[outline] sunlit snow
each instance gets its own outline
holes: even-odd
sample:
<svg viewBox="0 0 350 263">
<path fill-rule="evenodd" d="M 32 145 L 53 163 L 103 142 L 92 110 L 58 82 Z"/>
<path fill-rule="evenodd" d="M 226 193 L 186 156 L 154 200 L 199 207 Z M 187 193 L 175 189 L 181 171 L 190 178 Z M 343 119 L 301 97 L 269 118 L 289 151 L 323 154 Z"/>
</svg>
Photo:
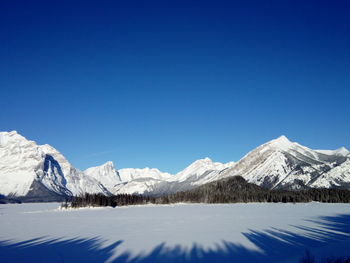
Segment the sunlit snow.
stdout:
<svg viewBox="0 0 350 263">
<path fill-rule="evenodd" d="M 215 205 L 193 204 L 132 206 L 117 208 L 89 208 L 74 210 L 60 210 L 57 203 L 37 203 L 35 204 L 9 204 L 0 206 L 0 256 L 3 262 L 170 262 L 232 262 L 236 259 L 241 262 L 298 262 L 307 250 L 319 256 L 348 254 L 347 248 L 350 244 L 350 204 L 322 204 L 318 203 L 296 204 L 235 204 Z"/>
</svg>

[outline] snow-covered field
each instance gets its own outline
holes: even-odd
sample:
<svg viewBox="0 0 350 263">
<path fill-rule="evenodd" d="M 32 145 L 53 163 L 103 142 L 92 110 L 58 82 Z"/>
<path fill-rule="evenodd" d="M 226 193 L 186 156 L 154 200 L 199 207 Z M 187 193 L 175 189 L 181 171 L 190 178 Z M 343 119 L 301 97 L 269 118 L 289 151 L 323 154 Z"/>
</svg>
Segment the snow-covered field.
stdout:
<svg viewBox="0 0 350 263">
<path fill-rule="evenodd" d="M 350 256 L 350 204 L 321 204 L 317 203 L 299 204 L 227 204 L 223 205 L 185 204 L 162 206 L 134 206 L 118 208 L 97 208 L 73 210 L 60 210 L 57 203 L 9 204 L 0 206 L 0 262 L 151 262 L 298 262 L 308 249 L 315 255 L 321 258 L 329 255 Z"/>
</svg>

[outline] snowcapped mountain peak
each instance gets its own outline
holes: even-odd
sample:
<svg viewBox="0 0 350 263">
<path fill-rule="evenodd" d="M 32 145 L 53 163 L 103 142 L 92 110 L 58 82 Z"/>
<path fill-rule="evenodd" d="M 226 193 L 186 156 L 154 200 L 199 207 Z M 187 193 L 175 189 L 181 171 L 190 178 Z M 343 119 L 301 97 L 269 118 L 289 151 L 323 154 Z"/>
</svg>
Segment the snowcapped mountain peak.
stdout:
<svg viewBox="0 0 350 263">
<path fill-rule="evenodd" d="M 9 132 L 3 131 L 5 132 L 0 132 L 0 137 L 11 137 L 15 138 L 15 137 L 23 139 L 21 138 L 25 138 L 24 137 L 20 135 L 17 131 L 14 130 Z"/>
<path fill-rule="evenodd" d="M 135 179 L 146 178 L 150 178 L 158 180 L 165 180 L 171 177 L 172 177 L 172 175 L 168 173 L 162 172 L 155 168 L 144 167 L 146 168 L 124 168 L 119 170 L 119 173 L 123 182 L 128 182 Z"/>
<path fill-rule="evenodd" d="M 323 173 L 343 163 L 350 154 L 344 147 L 337 150 L 313 150 L 298 143 L 289 141 L 285 136 L 281 136 L 258 147 L 250 152 L 239 161 L 238 161 L 234 167 L 223 174 L 223 176 L 241 175 L 249 182 L 270 188 L 286 188 L 297 189 L 308 186 L 310 184 L 317 185 L 317 178 Z"/>
<path fill-rule="evenodd" d="M 299 144 L 300 143 L 290 141 L 286 136 L 282 135 L 276 139 L 270 141 L 256 148 L 260 150 L 260 154 L 266 151 L 270 151 L 289 152 L 297 152 L 295 151 L 301 152 L 306 155 L 308 155 L 313 158 L 318 159 L 316 152 L 309 148 Z"/>
<path fill-rule="evenodd" d="M 278 138 L 268 142 L 267 145 L 283 149 L 287 149 L 292 147 L 296 144 L 292 142 L 285 136 L 283 135 L 279 137 Z"/>
<path fill-rule="evenodd" d="M 84 174 L 70 165 L 63 155 L 54 148 L 49 145 L 38 145 L 36 142 L 28 140 L 15 131 L 9 132 L 0 132 L 0 193 L 5 195 L 12 194 L 18 196 L 24 196 L 28 194 L 40 196 L 41 195 L 48 196 L 52 195 L 78 194 L 86 192 L 96 192 L 107 193 L 98 181 L 89 178 Z"/>
<path fill-rule="evenodd" d="M 109 161 L 99 166 L 91 167 L 85 170 L 84 173 L 90 176 L 95 177 L 95 179 L 97 179 L 101 177 L 111 176 L 114 177 L 119 177 L 119 175 L 117 175 L 117 171 L 115 170 L 114 165 L 112 161 Z M 120 181 L 120 178 L 119 179 Z"/>
<path fill-rule="evenodd" d="M 211 159 L 207 157 L 202 159 L 197 160 L 192 163 L 182 171 L 177 174 L 181 174 L 186 173 L 188 174 L 191 171 L 198 170 L 196 169 L 207 167 L 212 165 L 213 163 Z"/>
<path fill-rule="evenodd" d="M 345 156 L 349 155 L 350 152 L 345 147 L 341 147 L 336 150 L 335 151 L 336 154 L 338 155 Z"/>
<path fill-rule="evenodd" d="M 107 162 L 101 165 L 100 167 L 104 167 L 110 169 L 114 169 L 114 163 L 111 161 L 107 161 Z"/>
<path fill-rule="evenodd" d="M 24 137 L 17 133 L 17 131 L 12 131 L 10 132 L 0 132 L 0 147 L 3 147 L 8 144 L 16 144 L 25 142 L 31 142 L 33 141 L 29 141 Z"/>
<path fill-rule="evenodd" d="M 190 166 L 201 165 L 210 165 L 214 162 L 208 157 L 207 157 L 197 160 L 190 165 Z"/>
<path fill-rule="evenodd" d="M 279 136 L 277 139 L 274 139 L 281 142 L 290 143 L 290 140 L 284 135 Z"/>
<path fill-rule="evenodd" d="M 209 158 L 208 157 L 201 159 L 197 160 L 191 164 L 183 170 L 176 174 L 175 178 L 177 178 L 181 180 L 185 180 L 187 177 L 195 175 L 201 175 L 208 171 L 219 171 L 234 165 L 233 161 L 226 164 L 225 164 L 218 162 L 214 162 Z"/>
<path fill-rule="evenodd" d="M 349 155 L 350 153 L 345 147 L 341 147 L 335 150 L 316 150 L 316 152 L 327 155 L 332 155 L 341 156 L 345 157 Z"/>
<path fill-rule="evenodd" d="M 19 133 L 15 130 L 8 132 L 6 131 L 0 132 L 0 136 L 7 136 L 5 135 L 9 136 L 12 136 L 17 134 Z"/>
<path fill-rule="evenodd" d="M 114 167 L 113 161 L 109 161 L 101 165 L 89 168 L 84 171 L 84 174 L 94 179 L 102 184 L 108 191 L 113 192 L 115 186 L 121 183 L 121 179 L 119 174 L 117 170 Z"/>
<path fill-rule="evenodd" d="M 99 166 L 88 168 L 83 172 L 74 168 L 60 152 L 48 144 L 39 145 L 34 141 L 28 140 L 15 131 L 9 132 L 0 132 L 0 194 L 6 195 L 47 197 L 53 194 L 62 196 L 67 195 L 78 195 L 86 192 L 93 193 L 113 194 L 122 193 L 147 193 L 155 194 L 172 193 L 185 190 L 219 179 L 236 175 L 241 175 L 249 182 L 270 188 L 281 188 L 300 189 L 304 187 L 348 187 L 350 183 L 350 153 L 346 148 L 342 147 L 336 150 L 313 150 L 290 140 L 283 135 L 256 148 L 237 162 L 222 163 L 214 161 L 207 157 L 195 161 L 183 170 L 174 175 L 162 172 L 155 168 L 146 167 L 142 169 L 130 168 L 121 169 L 117 171 L 114 166 L 113 162 L 109 161 Z"/>
</svg>

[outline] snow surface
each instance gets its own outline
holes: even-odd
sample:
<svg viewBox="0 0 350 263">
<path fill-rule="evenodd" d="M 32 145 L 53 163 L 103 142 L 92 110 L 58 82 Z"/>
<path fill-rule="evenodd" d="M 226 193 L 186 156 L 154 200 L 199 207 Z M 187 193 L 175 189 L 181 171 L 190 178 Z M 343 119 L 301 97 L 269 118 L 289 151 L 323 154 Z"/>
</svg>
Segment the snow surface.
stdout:
<svg viewBox="0 0 350 263">
<path fill-rule="evenodd" d="M 35 181 L 42 183 L 45 187 L 54 192 L 61 194 L 69 194 L 78 195 L 85 192 L 94 193 L 107 193 L 104 187 L 95 179 L 74 168 L 63 155 L 54 148 L 48 144 L 42 145 L 38 145 L 33 141 L 28 140 L 15 131 L 10 132 L 0 132 L 0 194 L 6 195 L 13 194 L 17 196 L 24 196 L 30 191 L 32 183 Z"/>
<path fill-rule="evenodd" d="M 337 150 L 313 150 L 297 143 L 289 141 L 286 136 L 282 136 L 258 147 L 247 154 L 232 167 L 221 173 L 221 178 L 237 175 L 241 175 L 249 182 L 272 189 L 277 188 L 286 188 L 297 189 L 304 186 L 321 187 L 341 186 L 345 188 L 350 184 L 349 167 L 341 164 L 349 160 L 348 155 L 348 151 L 343 147 Z M 323 176 L 326 172 L 329 176 Z M 334 169 L 340 165 L 341 168 Z M 337 180 L 338 184 L 333 183 Z M 337 179 L 341 176 L 341 180 Z"/>
<path fill-rule="evenodd" d="M 223 163 L 217 162 L 213 162 L 210 158 L 206 157 L 207 158 L 197 160 L 191 164 L 183 170 L 176 174 L 172 179 L 172 181 L 177 181 L 182 182 L 188 179 L 189 177 L 194 176 L 199 176 L 209 171 L 220 171 L 225 169 L 229 167 L 233 167 L 234 163 L 235 162 Z"/>
<path fill-rule="evenodd" d="M 295 204 L 227 204 L 217 205 L 191 204 L 134 206 L 117 208 L 88 208 L 73 210 L 60 210 L 57 203 L 38 203 L 36 204 L 9 204 L 0 206 L 0 254 L 1 262 L 151 262 L 298 262 L 307 249 L 319 257 L 334 255 L 341 256 L 350 256 L 348 248 L 350 244 L 350 204 L 323 204 L 317 203 Z"/>
<path fill-rule="evenodd" d="M 116 186 L 122 183 L 122 181 L 118 172 L 114 167 L 114 163 L 110 161 L 100 166 L 94 167 L 89 168 L 84 171 L 85 175 L 86 175 L 93 178 L 102 184 L 109 192 L 113 193 L 115 190 Z"/>
<path fill-rule="evenodd" d="M 178 173 L 174 175 L 168 173 L 164 173 L 154 168 L 135 169 L 131 168 L 120 169 L 119 172 L 122 180 L 126 183 L 114 191 L 115 194 L 125 193 L 134 194 L 132 193 L 142 194 L 146 193 L 157 194 L 173 193 L 180 190 L 185 190 L 193 187 L 199 185 L 219 179 L 219 172 L 235 164 L 232 162 L 226 163 L 214 162 L 207 157 L 206 158 L 197 160 Z"/>
<path fill-rule="evenodd" d="M 344 156 L 344 157 L 350 154 L 349 149 L 348 151 L 345 147 L 341 147 L 341 148 L 334 150 L 316 150 L 317 152 L 322 153 L 328 155 L 335 155 Z"/>
<path fill-rule="evenodd" d="M 135 179 L 146 178 L 150 178 L 160 180 L 167 180 L 172 177 L 172 175 L 168 173 L 162 172 L 155 168 L 144 167 L 146 168 L 124 168 L 119 170 L 119 173 L 122 181 L 127 182 L 131 181 Z"/>
<path fill-rule="evenodd" d="M 350 176 L 350 159 L 348 159 L 340 165 L 335 167 L 329 171 L 321 175 L 314 184 L 311 184 L 312 187 L 321 188 L 339 187 L 346 186 L 350 186 L 349 180 Z"/>
<path fill-rule="evenodd" d="M 62 154 L 50 145 L 38 145 L 33 141 L 28 140 L 13 130 L 12 132 L 0 132 L 0 194 L 20 196 L 31 195 L 39 195 L 40 190 L 36 190 L 35 186 L 42 185 L 50 191 L 62 195 L 78 195 L 86 192 L 91 193 L 116 194 L 124 193 L 133 194 L 152 194 L 156 195 L 172 193 L 187 190 L 200 185 L 220 179 L 236 175 L 242 176 L 249 182 L 272 189 L 284 188 L 291 189 L 299 189 L 307 186 L 316 187 L 333 187 L 350 188 L 350 152 L 343 147 L 336 150 L 313 150 L 297 143 L 289 141 L 286 136 L 281 136 L 262 145 L 253 150 L 237 162 L 219 163 L 207 158 L 197 160 L 181 171 L 175 174 L 164 173 L 155 168 L 126 168 L 117 170 L 110 161 L 100 166 L 92 167 L 84 171 L 74 168 Z"/>
<path fill-rule="evenodd" d="M 9 132 L 0 132 L 0 194 L 7 195 L 23 196 L 27 195 L 32 188 L 34 181 L 44 185 L 49 190 L 59 194 L 68 195 L 78 195 L 86 192 L 91 193 L 115 194 L 122 193 L 135 193 L 142 194 L 146 192 L 149 193 L 156 189 L 161 192 L 164 185 L 168 188 L 167 183 L 172 182 L 185 182 L 189 179 L 193 180 L 193 176 L 198 177 L 207 172 L 211 171 L 216 173 L 208 174 L 205 178 L 201 178 L 193 183 L 199 185 L 217 179 L 217 175 L 220 170 L 233 166 L 233 162 L 225 164 L 212 161 L 208 158 L 197 160 L 182 171 L 175 175 L 159 171 L 157 168 L 133 168 L 115 169 L 113 162 L 109 161 L 99 166 L 89 168 L 84 171 L 74 168 L 62 154 L 54 148 L 48 144 L 40 145 L 33 141 L 28 140 L 15 131 Z"/>
<path fill-rule="evenodd" d="M 32 141 L 27 140 L 16 132 L 13 131 L 8 133 L 4 132 L 0 133 L 0 180 L 1 194 L 8 195 L 12 193 L 19 195 L 25 195 L 28 191 L 36 175 L 35 171 L 44 157 L 44 152 Z"/>
</svg>

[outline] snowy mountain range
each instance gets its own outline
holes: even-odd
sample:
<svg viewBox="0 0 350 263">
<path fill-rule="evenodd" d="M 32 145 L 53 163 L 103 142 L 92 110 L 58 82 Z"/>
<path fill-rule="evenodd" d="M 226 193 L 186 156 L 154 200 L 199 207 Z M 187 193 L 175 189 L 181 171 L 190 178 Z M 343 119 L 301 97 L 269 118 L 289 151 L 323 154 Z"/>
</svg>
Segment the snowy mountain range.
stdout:
<svg viewBox="0 0 350 263">
<path fill-rule="evenodd" d="M 174 175 L 162 172 L 154 168 L 145 168 L 141 169 L 129 168 L 116 170 L 112 162 L 108 162 L 100 166 L 90 168 L 84 171 L 74 168 L 61 153 L 49 145 L 38 145 L 33 141 L 28 140 L 13 130 L 12 132 L 0 132 L 0 195 L 15 197 L 24 197 L 34 200 L 50 201 L 69 196 L 86 193 L 101 193 L 106 195 L 124 193 L 148 194 L 155 195 L 167 194 L 190 189 L 203 184 L 231 176 L 240 175 L 249 182 L 272 189 L 301 189 L 310 187 L 321 188 L 350 188 L 350 152 L 344 148 L 336 150 L 313 150 L 294 142 L 290 142 L 284 135 L 264 144 L 253 150 L 236 163 L 230 162 L 225 164 L 211 161 L 208 157 L 196 161 L 183 170 Z"/>
<path fill-rule="evenodd" d="M 320 187 L 332 188 L 340 188 L 347 187 L 350 180 L 350 172 L 348 164 L 350 157 L 349 151 L 344 148 L 332 151 L 317 150 L 313 150 L 294 142 L 290 142 L 284 135 L 278 138 L 262 145 L 250 152 L 239 161 L 233 167 L 222 172 L 221 176 L 226 177 L 236 175 L 242 175 L 248 182 L 272 189 L 298 189 L 307 187 L 322 188 Z"/>
</svg>

